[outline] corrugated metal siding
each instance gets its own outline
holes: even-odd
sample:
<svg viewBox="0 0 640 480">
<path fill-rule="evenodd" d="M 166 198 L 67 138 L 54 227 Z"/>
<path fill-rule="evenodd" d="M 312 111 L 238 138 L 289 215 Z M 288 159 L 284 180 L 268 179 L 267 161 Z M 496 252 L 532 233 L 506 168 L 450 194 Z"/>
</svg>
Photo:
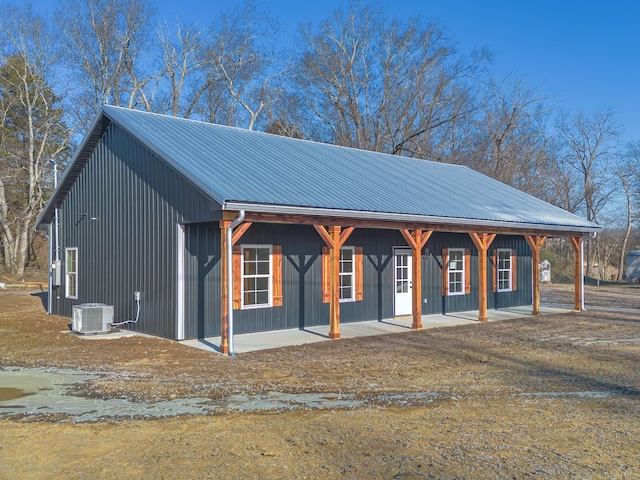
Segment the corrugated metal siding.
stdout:
<svg viewBox="0 0 640 480">
<path fill-rule="evenodd" d="M 185 322 L 185 338 L 202 338 L 220 335 L 220 302 L 221 298 L 220 281 L 220 229 L 217 223 L 185 224 L 185 310 L 184 314 Z"/>
<path fill-rule="evenodd" d="M 234 311 L 234 331 L 239 333 L 289 328 L 301 328 L 318 323 L 318 319 L 326 318 L 328 323 L 328 308 L 321 303 L 321 253 L 322 241 L 313 228 L 309 226 L 263 224 L 253 224 L 240 240 L 238 244 L 270 244 L 282 246 L 283 260 L 283 305 L 279 307 L 238 310 Z"/>
<path fill-rule="evenodd" d="M 324 244 L 312 226 L 262 224 L 253 224 L 240 240 L 238 244 L 260 244 L 281 245 L 283 252 L 283 305 L 279 307 L 234 310 L 234 332 L 242 333 L 291 328 L 303 328 L 316 325 L 329 325 L 329 305 L 322 302 L 321 280 L 322 276 L 321 252 Z M 216 336 L 220 334 L 220 288 L 219 284 L 220 272 L 219 229 L 217 224 L 186 225 L 187 246 L 186 275 L 188 279 L 185 295 L 187 307 L 185 335 L 188 339 L 200 336 Z M 363 266 L 364 302 L 341 302 L 341 323 L 389 318 L 393 315 L 393 276 L 392 245 L 402 244 L 402 238 L 398 232 L 381 230 L 377 231 L 360 229 L 353 233 L 345 245 L 362 246 L 364 255 Z"/>
<path fill-rule="evenodd" d="M 234 332 L 244 333 L 329 324 L 329 305 L 322 302 L 321 284 L 322 270 L 321 254 L 323 242 L 311 226 L 264 224 L 251 225 L 238 244 L 262 244 L 281 245 L 283 252 L 283 305 L 279 307 L 238 310 L 234 310 Z M 469 236 L 465 234 L 433 233 L 423 253 L 423 297 L 429 301 L 423 305 L 423 314 L 446 313 L 478 309 L 477 278 L 477 253 Z M 190 280 L 186 298 L 188 317 L 186 332 L 187 338 L 220 335 L 220 294 L 219 229 L 217 224 L 187 225 L 187 276 Z M 407 247 L 404 240 L 397 230 L 356 229 L 344 245 L 363 247 L 364 300 L 360 302 L 345 302 L 340 304 L 341 323 L 393 318 L 394 290 L 394 274 L 393 247 Z M 531 304 L 531 283 L 530 252 L 524 238 L 516 236 L 498 236 L 491 247 L 514 248 L 518 250 L 518 290 L 514 292 L 493 294 L 491 290 L 491 275 L 490 262 L 487 282 L 489 308 Z M 472 253 L 472 293 L 468 295 L 441 297 L 441 248 L 470 248 Z"/>
<path fill-rule="evenodd" d="M 78 246 L 78 300 L 64 299 L 64 283 L 58 290 L 60 298 L 54 305 L 54 312 L 71 317 L 72 305 L 89 302 L 102 302 L 114 306 L 114 322 L 135 318 L 134 290 L 142 293 L 140 322 L 133 328 L 152 335 L 175 338 L 176 222 L 212 220 L 220 207 L 196 190 L 191 185 L 118 126 L 111 124 L 61 206 L 61 252 L 64 266 L 64 248 Z"/>
<path fill-rule="evenodd" d="M 477 274 L 477 253 L 472 241 L 468 234 L 437 233 L 436 231 L 430 238 L 423 251 L 423 257 L 428 253 L 424 259 L 423 288 L 423 299 L 427 298 L 427 304 L 423 304 L 423 315 L 431 314 L 474 310 L 478 309 Z M 469 248 L 471 252 L 471 294 L 461 295 L 442 296 L 442 257 L 441 253 L 443 248 Z"/>
<path fill-rule="evenodd" d="M 487 266 L 488 270 L 488 308 L 494 308 L 498 309 L 516 306 L 532 304 L 532 275 L 531 250 L 523 236 L 497 236 L 489 249 Z M 510 292 L 492 292 L 492 276 L 491 250 L 500 248 L 515 249 L 517 253 L 516 280 L 517 290 Z"/>
<path fill-rule="evenodd" d="M 477 274 L 478 252 L 468 234 L 436 233 L 431 236 L 423 252 L 423 299 L 427 299 L 427 304 L 423 304 L 423 314 L 444 314 L 459 311 L 478 310 L 478 278 Z M 521 305 L 527 305 L 532 303 L 531 284 L 531 263 L 530 250 L 523 236 L 498 235 L 495 239 L 490 248 L 487 261 L 487 285 L 488 291 L 487 298 L 488 308 L 503 308 Z M 471 252 L 471 294 L 461 295 L 442 296 L 442 253 L 443 248 L 469 248 Z M 491 248 L 507 248 L 516 249 L 518 255 L 517 274 L 518 291 L 493 293 L 492 286 Z"/>
</svg>

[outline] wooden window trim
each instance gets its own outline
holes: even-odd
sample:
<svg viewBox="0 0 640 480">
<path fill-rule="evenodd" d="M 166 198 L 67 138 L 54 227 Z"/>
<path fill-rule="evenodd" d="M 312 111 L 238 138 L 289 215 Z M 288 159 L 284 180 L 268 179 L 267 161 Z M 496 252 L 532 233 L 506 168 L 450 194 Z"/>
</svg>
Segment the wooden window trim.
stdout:
<svg viewBox="0 0 640 480">
<path fill-rule="evenodd" d="M 492 251 L 491 261 L 492 265 L 492 292 L 494 293 L 498 292 L 498 249 L 493 248 Z"/>
<path fill-rule="evenodd" d="M 442 276 L 441 280 L 442 284 L 442 296 L 449 296 L 449 291 L 448 272 L 449 256 L 448 249 L 444 248 L 441 255 L 442 269 Z"/>
<path fill-rule="evenodd" d="M 272 245 L 272 306 L 283 306 L 283 281 L 282 252 L 282 247 L 279 245 Z"/>
<path fill-rule="evenodd" d="M 513 291 L 517 291 L 517 253 L 516 249 L 512 249 L 511 254 L 511 276 L 512 274 L 511 283 L 511 290 Z"/>
<path fill-rule="evenodd" d="M 363 301 L 363 263 L 364 256 L 362 247 L 355 247 L 354 261 L 355 275 L 355 301 Z"/>
<path fill-rule="evenodd" d="M 233 309 L 237 310 L 241 309 L 242 301 L 242 290 L 241 286 L 242 278 L 241 271 L 242 273 L 242 256 L 241 245 L 233 245 L 232 250 L 232 275 L 233 277 L 232 282 L 233 286 L 232 297 Z"/>
<path fill-rule="evenodd" d="M 330 275 L 330 250 L 328 246 L 323 246 L 322 249 L 322 303 L 330 303 L 331 280 Z"/>
<path fill-rule="evenodd" d="M 464 251 L 464 293 L 467 295 L 471 293 L 471 251 L 468 247 Z"/>
</svg>

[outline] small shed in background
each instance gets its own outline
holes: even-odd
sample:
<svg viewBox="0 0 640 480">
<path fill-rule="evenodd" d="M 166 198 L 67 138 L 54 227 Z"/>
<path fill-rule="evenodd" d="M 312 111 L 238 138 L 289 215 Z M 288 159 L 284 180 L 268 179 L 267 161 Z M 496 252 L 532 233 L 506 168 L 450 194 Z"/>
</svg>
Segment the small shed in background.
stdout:
<svg viewBox="0 0 640 480">
<path fill-rule="evenodd" d="M 628 282 L 640 282 L 640 250 L 631 250 L 626 257 L 626 277 Z"/>
<path fill-rule="evenodd" d="M 550 283 L 551 281 L 551 264 L 549 260 L 545 260 L 540 263 L 539 269 L 540 271 L 540 282 L 543 283 Z"/>
</svg>

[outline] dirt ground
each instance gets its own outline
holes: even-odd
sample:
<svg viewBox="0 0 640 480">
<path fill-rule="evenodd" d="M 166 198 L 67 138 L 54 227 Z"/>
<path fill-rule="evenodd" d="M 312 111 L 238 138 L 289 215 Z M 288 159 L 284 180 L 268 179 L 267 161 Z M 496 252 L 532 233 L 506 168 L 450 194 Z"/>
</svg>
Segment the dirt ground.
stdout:
<svg viewBox="0 0 640 480">
<path fill-rule="evenodd" d="M 77 423 L 28 418 L 0 421 L 0 478 L 160 478 L 471 478 L 640 478 L 640 288 L 636 286 L 587 287 L 587 312 L 335 341 L 242 354 L 232 358 L 188 348 L 172 341 L 139 336 L 105 341 L 86 341 L 65 332 L 68 319 L 45 314 L 39 291 L 0 290 L 0 366 L 49 366 L 110 372 L 87 386 L 87 394 L 102 397 L 123 397 L 149 401 L 186 397 L 224 398 L 234 393 L 296 392 L 349 393 L 365 398 L 383 393 L 400 395 L 396 402 L 370 402 L 363 408 L 339 410 L 291 410 L 263 413 L 227 412 L 214 415 L 88 423 Z M 542 302 L 572 304 L 573 286 L 543 285 Z M 433 402 L 416 404 L 401 395 L 414 392 L 433 392 Z M 600 311 L 598 305 L 619 311 Z"/>
</svg>

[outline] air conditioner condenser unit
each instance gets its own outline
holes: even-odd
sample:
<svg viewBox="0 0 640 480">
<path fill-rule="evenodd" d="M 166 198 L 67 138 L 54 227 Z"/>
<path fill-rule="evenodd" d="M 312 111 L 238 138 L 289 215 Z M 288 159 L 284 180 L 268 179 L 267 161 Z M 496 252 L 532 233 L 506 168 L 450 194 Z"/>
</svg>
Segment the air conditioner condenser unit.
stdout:
<svg viewBox="0 0 640 480">
<path fill-rule="evenodd" d="M 110 330 L 110 324 L 113 323 L 113 306 L 100 303 L 85 303 L 73 306 L 72 327 L 72 331 L 78 333 L 87 334 L 104 333 Z"/>
</svg>

